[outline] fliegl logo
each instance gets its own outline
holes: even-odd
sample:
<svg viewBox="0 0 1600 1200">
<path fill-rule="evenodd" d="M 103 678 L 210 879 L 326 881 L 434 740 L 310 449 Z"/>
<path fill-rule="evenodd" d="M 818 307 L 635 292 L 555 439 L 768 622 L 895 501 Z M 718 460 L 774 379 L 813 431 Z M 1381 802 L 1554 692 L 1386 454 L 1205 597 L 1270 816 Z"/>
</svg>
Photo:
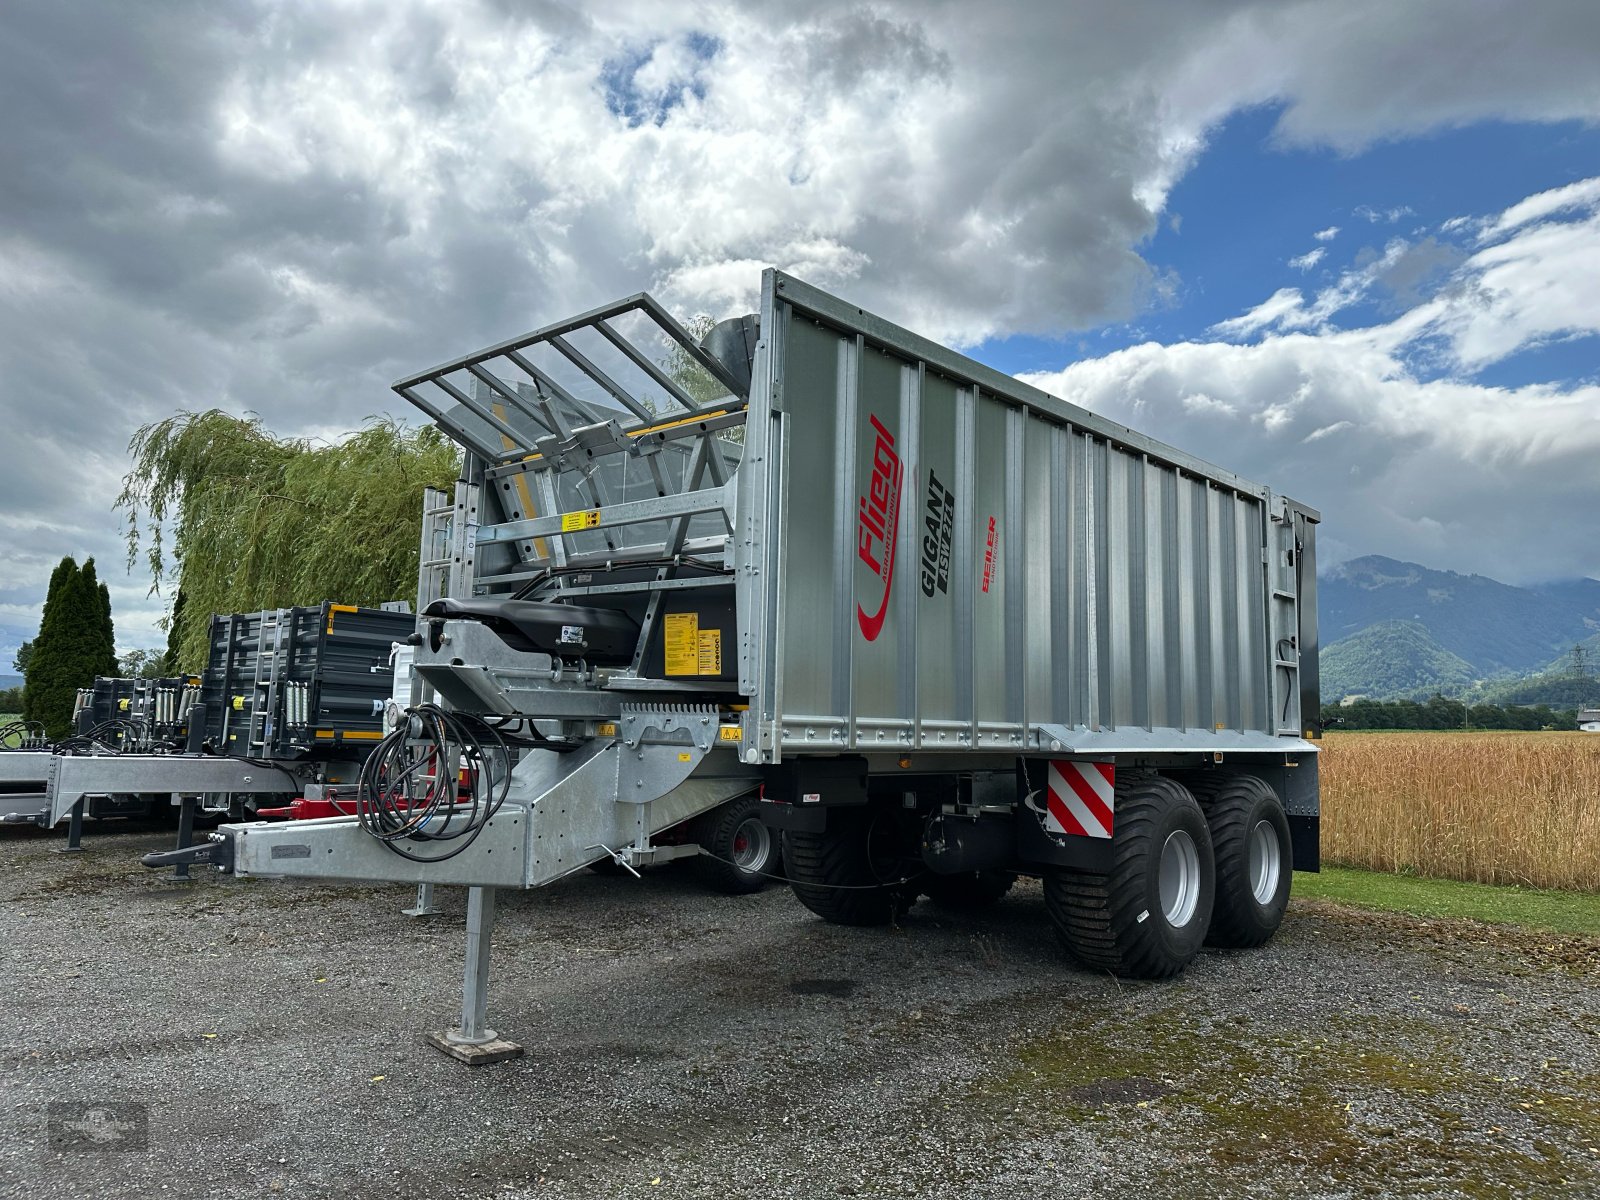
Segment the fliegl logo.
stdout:
<svg viewBox="0 0 1600 1200">
<path fill-rule="evenodd" d="M 869 613 L 865 605 L 858 603 L 858 625 L 867 641 L 875 641 L 881 632 L 887 613 L 895 566 L 895 553 L 903 477 L 903 465 L 896 450 L 894 437 L 875 415 L 868 414 L 875 436 L 868 494 L 859 498 L 857 535 L 858 557 L 881 583 L 881 595 L 875 611 Z"/>
</svg>

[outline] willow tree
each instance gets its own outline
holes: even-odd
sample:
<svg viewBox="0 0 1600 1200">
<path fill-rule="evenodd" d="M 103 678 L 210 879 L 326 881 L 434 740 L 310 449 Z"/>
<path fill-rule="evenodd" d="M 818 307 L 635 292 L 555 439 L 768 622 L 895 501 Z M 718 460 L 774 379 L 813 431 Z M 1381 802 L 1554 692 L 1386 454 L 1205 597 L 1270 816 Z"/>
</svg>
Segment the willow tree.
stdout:
<svg viewBox="0 0 1600 1200">
<path fill-rule="evenodd" d="M 206 663 L 209 614 L 335 601 L 366 606 L 415 596 L 423 487 L 448 487 L 457 472 L 457 452 L 434 427 L 414 429 L 390 418 L 373 418 L 360 430 L 333 441 L 277 437 L 257 419 L 211 410 L 180 414 L 139 428 L 129 446 L 133 464 L 115 504 L 127 510 L 127 540 L 130 570 L 143 554 L 155 591 L 174 584 L 183 601 L 168 616 L 177 669 L 198 670 Z"/>
</svg>

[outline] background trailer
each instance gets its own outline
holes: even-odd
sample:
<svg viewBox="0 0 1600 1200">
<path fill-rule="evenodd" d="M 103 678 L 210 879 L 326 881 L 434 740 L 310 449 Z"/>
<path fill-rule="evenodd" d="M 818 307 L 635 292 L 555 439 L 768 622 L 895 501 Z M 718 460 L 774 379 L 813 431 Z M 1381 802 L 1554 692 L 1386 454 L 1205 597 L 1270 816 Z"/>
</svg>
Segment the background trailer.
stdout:
<svg viewBox="0 0 1600 1200">
<path fill-rule="evenodd" d="M 83 817 L 147 813 L 153 803 L 169 799 L 179 807 L 179 847 L 190 845 L 196 811 L 203 806 L 239 815 L 272 799 L 319 798 L 343 788 L 353 797 L 359 766 L 382 735 L 385 706 L 393 694 L 393 646 L 412 637 L 416 621 L 406 605 L 376 610 L 326 602 L 316 605 L 212 616 L 209 662 L 202 676 L 159 680 L 100 680 L 80 694 L 79 733 L 39 756 L 42 784 L 30 807 L 14 800 L 12 820 L 29 820 L 48 827 L 70 817 L 68 848 L 77 848 Z M 5 779 L 6 762 L 0 759 L 0 782 Z"/>
</svg>

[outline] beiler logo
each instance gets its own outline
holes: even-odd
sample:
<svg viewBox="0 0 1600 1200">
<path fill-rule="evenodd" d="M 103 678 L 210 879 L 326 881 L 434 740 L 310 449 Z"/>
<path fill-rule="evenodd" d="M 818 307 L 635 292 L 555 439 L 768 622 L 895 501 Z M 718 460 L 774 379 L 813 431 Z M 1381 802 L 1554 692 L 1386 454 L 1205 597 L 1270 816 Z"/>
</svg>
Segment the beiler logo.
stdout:
<svg viewBox="0 0 1600 1200">
<path fill-rule="evenodd" d="M 876 433 L 868 495 L 859 498 L 857 539 L 859 558 L 882 583 L 881 597 L 875 612 L 869 614 L 864 606 L 858 603 L 858 623 L 866 640 L 873 641 L 879 636 L 886 616 L 893 577 L 903 471 L 902 463 L 896 451 L 894 437 L 874 415 L 869 414 L 869 420 Z"/>
<path fill-rule="evenodd" d="M 996 563 L 996 550 L 998 537 L 996 519 L 992 514 L 988 519 L 987 537 L 984 558 L 981 589 L 983 593 L 989 593 Z"/>
</svg>

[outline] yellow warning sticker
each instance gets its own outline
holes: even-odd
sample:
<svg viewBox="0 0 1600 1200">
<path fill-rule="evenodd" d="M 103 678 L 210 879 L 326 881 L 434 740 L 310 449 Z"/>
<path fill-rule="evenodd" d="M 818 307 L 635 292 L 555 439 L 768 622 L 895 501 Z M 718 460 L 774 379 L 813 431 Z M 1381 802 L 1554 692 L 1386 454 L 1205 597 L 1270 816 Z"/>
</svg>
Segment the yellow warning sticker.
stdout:
<svg viewBox="0 0 1600 1200">
<path fill-rule="evenodd" d="M 569 532 L 592 528 L 599 526 L 601 522 L 601 515 L 598 509 L 565 513 L 561 515 L 561 532 Z"/>
<path fill-rule="evenodd" d="M 692 754 L 688 752 L 680 752 L 677 759 L 681 762 L 688 762 L 692 761 Z"/>
<path fill-rule="evenodd" d="M 615 737 L 617 734 L 617 725 L 614 723 L 599 723 L 596 728 L 597 736 L 606 737 Z"/>
<path fill-rule="evenodd" d="M 698 614 L 693 612 L 666 614 L 664 620 L 664 642 L 665 674 L 670 675 L 693 675 L 698 673 Z"/>
<path fill-rule="evenodd" d="M 698 613 L 667 613 L 664 618 L 664 645 L 665 673 L 669 676 L 699 675 L 704 676 L 719 676 L 722 672 L 721 629 L 700 629 Z"/>
<path fill-rule="evenodd" d="M 741 740 L 741 730 L 739 725 L 725 725 L 720 727 L 719 732 L 719 739 L 726 742 L 731 741 L 737 741 Z"/>
</svg>

